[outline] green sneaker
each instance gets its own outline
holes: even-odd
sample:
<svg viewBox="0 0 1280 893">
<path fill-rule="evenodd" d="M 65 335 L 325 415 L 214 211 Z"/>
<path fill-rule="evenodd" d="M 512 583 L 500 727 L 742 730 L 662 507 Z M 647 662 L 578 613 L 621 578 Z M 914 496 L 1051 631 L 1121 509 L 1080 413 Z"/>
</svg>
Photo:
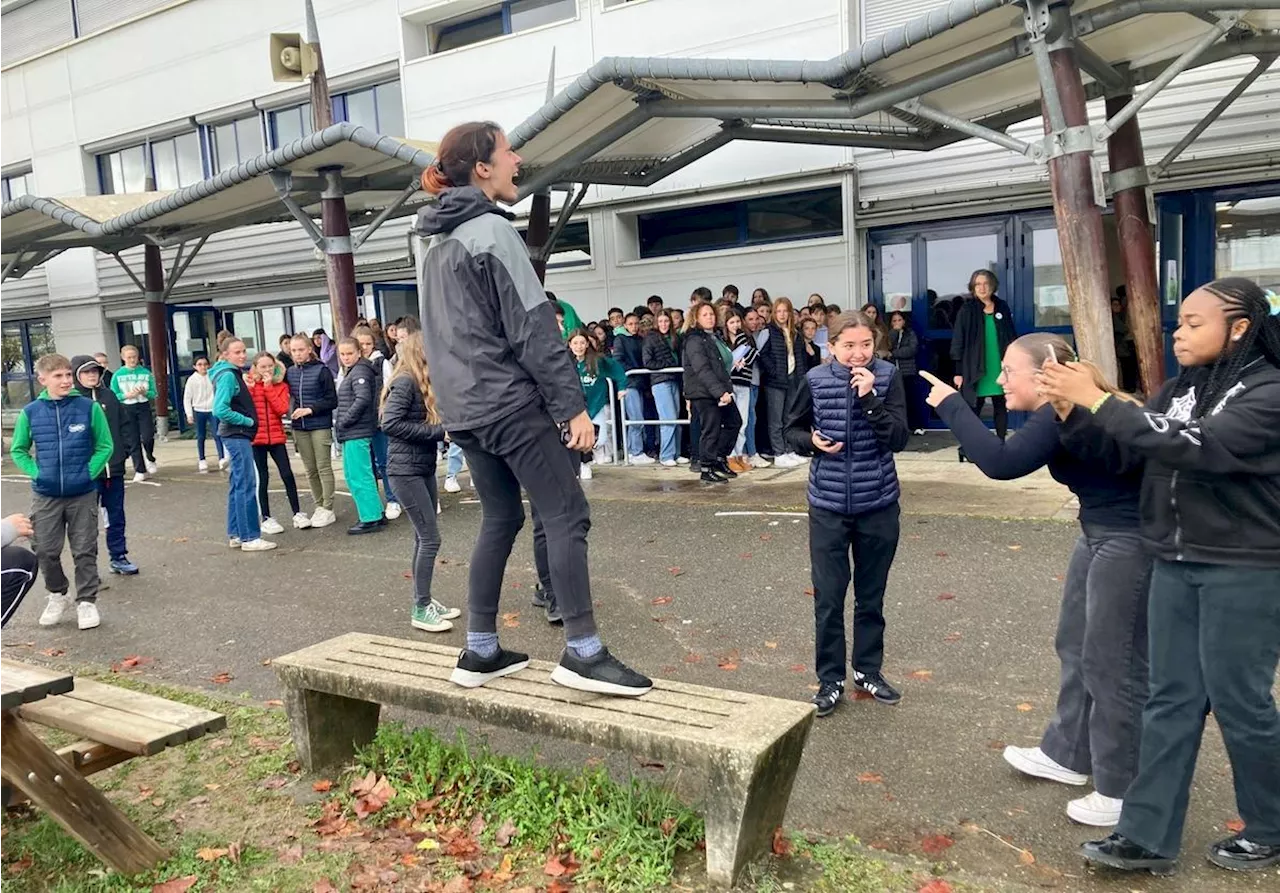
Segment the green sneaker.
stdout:
<svg viewBox="0 0 1280 893">
<path fill-rule="evenodd" d="M 461 616 L 462 612 L 460 609 L 447 607 L 444 604 L 433 598 L 430 604 L 442 620 L 452 620 Z"/>
<path fill-rule="evenodd" d="M 452 629 L 453 623 L 440 617 L 433 605 L 428 604 L 423 606 L 415 605 L 412 612 L 411 623 L 414 628 L 431 632 L 444 632 Z"/>
</svg>

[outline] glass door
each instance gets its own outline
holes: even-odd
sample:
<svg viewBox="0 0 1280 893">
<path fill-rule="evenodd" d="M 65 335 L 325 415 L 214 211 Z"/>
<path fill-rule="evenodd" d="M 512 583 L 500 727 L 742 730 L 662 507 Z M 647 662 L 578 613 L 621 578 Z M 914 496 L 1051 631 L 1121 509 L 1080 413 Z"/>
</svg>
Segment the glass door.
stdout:
<svg viewBox="0 0 1280 893">
<path fill-rule="evenodd" d="M 170 406 L 180 408 L 183 390 L 187 379 L 194 371 L 194 364 L 197 358 L 206 358 L 212 363 L 216 361 L 216 337 L 221 327 L 222 313 L 212 306 L 171 305 L 167 307 L 170 339 L 169 347 L 170 363 Z M 185 430 L 186 421 L 182 412 L 178 410 L 176 422 L 180 431 Z"/>
</svg>

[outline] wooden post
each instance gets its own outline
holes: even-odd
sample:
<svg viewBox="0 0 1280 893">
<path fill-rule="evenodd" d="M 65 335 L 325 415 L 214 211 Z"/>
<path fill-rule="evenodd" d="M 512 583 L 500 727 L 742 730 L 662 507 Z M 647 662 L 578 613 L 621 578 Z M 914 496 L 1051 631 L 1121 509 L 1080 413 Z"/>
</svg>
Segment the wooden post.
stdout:
<svg viewBox="0 0 1280 893">
<path fill-rule="evenodd" d="M 1141 391 L 1153 395 L 1163 382 L 1165 369 L 1159 286 L 1152 223 L 1149 216 L 1146 164 L 1138 118 L 1134 116 L 1109 138 L 1108 147 L 1111 174 L 1116 185 L 1113 202 L 1127 293 L 1127 315 L 1137 354 Z M 1132 96 L 1120 95 L 1106 98 L 1106 113 L 1109 118 L 1126 105 Z"/>
<path fill-rule="evenodd" d="M 144 248 L 144 294 L 146 305 L 148 328 L 148 340 L 151 356 L 151 368 L 154 378 L 157 395 L 155 405 L 157 438 L 167 437 L 169 407 L 168 374 L 169 323 L 164 296 L 164 272 L 161 250 L 156 244 L 146 244 Z"/>
<path fill-rule="evenodd" d="M 1084 141 L 1049 161 L 1050 180 L 1069 304 L 1078 354 L 1096 364 L 1110 382 L 1118 380 L 1110 305 L 1110 288 L 1101 203 L 1106 201 L 1095 189 L 1091 140 Z M 1075 49 L 1069 43 L 1048 50 L 1054 82 L 1067 129 L 1089 127 L 1085 94 Z"/>
</svg>

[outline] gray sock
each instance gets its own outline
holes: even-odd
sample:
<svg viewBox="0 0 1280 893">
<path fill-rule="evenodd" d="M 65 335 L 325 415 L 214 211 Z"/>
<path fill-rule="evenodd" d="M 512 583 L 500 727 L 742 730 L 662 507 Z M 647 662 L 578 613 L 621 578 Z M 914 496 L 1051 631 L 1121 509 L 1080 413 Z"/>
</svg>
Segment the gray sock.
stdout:
<svg viewBox="0 0 1280 893">
<path fill-rule="evenodd" d="M 499 650 L 498 636 L 496 632 L 475 632 L 467 631 L 467 649 L 486 659 L 495 656 Z"/>
<path fill-rule="evenodd" d="M 603 649 L 603 645 L 599 636 L 595 634 L 569 637 L 566 644 L 579 659 L 589 659 L 600 653 Z"/>
</svg>

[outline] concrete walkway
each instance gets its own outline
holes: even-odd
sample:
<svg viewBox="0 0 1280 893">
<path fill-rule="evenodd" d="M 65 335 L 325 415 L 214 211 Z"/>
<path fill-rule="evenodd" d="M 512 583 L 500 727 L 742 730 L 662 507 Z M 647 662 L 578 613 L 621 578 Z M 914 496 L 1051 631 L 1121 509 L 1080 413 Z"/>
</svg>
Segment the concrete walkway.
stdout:
<svg viewBox="0 0 1280 893">
<path fill-rule="evenodd" d="M 906 489 L 902 543 L 889 585 L 887 675 L 905 691 L 900 708 L 852 700 L 818 723 L 808 745 L 787 821 L 789 827 L 858 836 L 865 844 L 922 856 L 927 838 L 944 835 L 955 843 L 930 859 L 950 860 L 977 876 L 1073 891 L 1189 893 L 1276 890 L 1277 876 L 1234 876 L 1206 865 L 1200 853 L 1236 817 L 1227 761 L 1212 722 L 1200 756 L 1181 874 L 1170 880 L 1092 874 L 1073 851 L 1097 832 L 1073 825 L 1062 812 L 1068 799 L 1083 792 L 1016 776 L 999 757 L 1004 744 L 1034 745 L 1053 708 L 1058 668 L 1052 645 L 1063 572 L 1077 529 L 1060 517 L 1068 494 L 1043 475 L 997 486 L 947 452 L 904 455 L 899 465 Z M 226 550 L 223 476 L 197 474 L 191 443 L 161 445 L 161 470 L 153 482 L 128 487 L 130 553 L 143 571 L 135 578 L 107 577 L 100 629 L 82 634 L 70 624 L 44 630 L 35 624 L 43 602 L 38 589 L 4 633 L 5 655 L 37 661 L 43 648 L 65 649 L 64 663 L 103 666 L 133 654 L 155 658 L 144 672 L 166 680 L 264 700 L 280 696 L 268 659 L 348 631 L 423 637 L 408 625 L 410 531 L 404 518 L 372 537 L 346 537 L 354 506 L 340 496 L 338 525 L 318 531 L 286 531 L 276 552 L 254 555 Z M 812 617 L 802 471 L 757 471 L 724 487 L 701 487 L 686 470 L 603 468 L 587 487 L 592 503 L 591 557 L 594 595 L 606 641 L 620 656 L 656 676 L 798 699 L 813 694 Z M 527 603 L 534 579 L 527 528 L 513 552 L 504 594 L 503 642 L 543 659 L 557 660 L 563 639 Z M 628 757 L 492 729 L 474 729 L 506 753 L 537 749 L 548 763 L 573 767 L 590 760 L 663 781 L 696 798 L 704 780 L 678 766 L 654 767 Z M 434 594 L 449 605 L 465 602 L 468 557 L 481 517 L 473 491 L 444 496 L 443 538 Z M 6 465 L 2 492 L 6 512 L 26 509 L 30 490 Z M 451 732 L 454 724 L 418 715 L 399 716 Z M 431 640 L 461 646 L 461 628 Z M 221 687 L 211 679 L 225 670 L 233 679 Z"/>
</svg>

